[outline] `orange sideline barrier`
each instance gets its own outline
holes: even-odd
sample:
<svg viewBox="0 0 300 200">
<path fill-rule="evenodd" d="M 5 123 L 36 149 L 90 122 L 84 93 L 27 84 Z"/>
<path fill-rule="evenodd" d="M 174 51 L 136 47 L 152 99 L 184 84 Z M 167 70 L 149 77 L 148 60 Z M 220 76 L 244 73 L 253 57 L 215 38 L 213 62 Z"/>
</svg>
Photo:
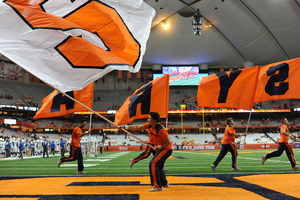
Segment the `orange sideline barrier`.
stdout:
<svg viewBox="0 0 300 200">
<path fill-rule="evenodd" d="M 109 146 L 108 149 L 108 151 L 141 151 L 140 148 L 140 146 Z M 143 150 L 147 149 L 146 148 L 146 146 L 143 146 Z M 105 151 L 107 150 L 106 147 L 104 147 Z"/>
</svg>

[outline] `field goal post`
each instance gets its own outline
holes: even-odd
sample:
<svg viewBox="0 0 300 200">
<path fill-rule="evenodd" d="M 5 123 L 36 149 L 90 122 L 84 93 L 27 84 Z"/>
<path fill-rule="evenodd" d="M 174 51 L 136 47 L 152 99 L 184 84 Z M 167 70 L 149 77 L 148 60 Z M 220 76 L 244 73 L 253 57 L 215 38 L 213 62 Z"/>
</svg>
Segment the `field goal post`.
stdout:
<svg viewBox="0 0 300 200">
<path fill-rule="evenodd" d="M 203 123 L 202 121 L 203 127 L 203 137 L 201 138 L 187 138 L 190 140 L 204 140 L 205 138 L 205 118 L 204 113 L 204 109 L 202 106 L 202 114 L 203 118 L 202 119 Z M 182 136 L 182 140 L 184 140 L 184 134 L 183 119 L 183 111 L 186 107 L 186 105 L 182 104 L 180 105 L 181 111 L 181 122 Z"/>
</svg>

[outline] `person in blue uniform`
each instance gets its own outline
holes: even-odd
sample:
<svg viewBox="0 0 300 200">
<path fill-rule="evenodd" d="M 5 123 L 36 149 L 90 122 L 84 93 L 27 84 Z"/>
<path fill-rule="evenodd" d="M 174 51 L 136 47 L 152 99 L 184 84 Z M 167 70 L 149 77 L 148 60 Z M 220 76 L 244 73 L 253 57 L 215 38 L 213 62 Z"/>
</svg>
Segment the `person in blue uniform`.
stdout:
<svg viewBox="0 0 300 200">
<path fill-rule="evenodd" d="M 20 157 L 20 159 L 23 159 L 23 154 L 24 148 L 25 150 L 24 144 L 20 138 L 19 143 Z"/>
</svg>

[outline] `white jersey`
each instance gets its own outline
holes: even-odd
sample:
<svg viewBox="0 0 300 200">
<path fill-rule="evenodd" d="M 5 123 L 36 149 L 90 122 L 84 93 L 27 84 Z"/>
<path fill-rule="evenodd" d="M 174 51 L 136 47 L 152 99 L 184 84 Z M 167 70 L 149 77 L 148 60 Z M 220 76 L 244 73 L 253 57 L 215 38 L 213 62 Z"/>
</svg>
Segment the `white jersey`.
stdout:
<svg viewBox="0 0 300 200">
<path fill-rule="evenodd" d="M 35 151 L 40 154 L 41 154 L 43 150 L 43 145 L 42 147 L 43 140 L 37 139 L 39 140 L 36 140 L 37 145 L 36 146 Z"/>
<path fill-rule="evenodd" d="M 1 155 L 5 153 L 5 146 L 6 142 L 1 141 L 0 144 L 0 155 Z"/>
</svg>

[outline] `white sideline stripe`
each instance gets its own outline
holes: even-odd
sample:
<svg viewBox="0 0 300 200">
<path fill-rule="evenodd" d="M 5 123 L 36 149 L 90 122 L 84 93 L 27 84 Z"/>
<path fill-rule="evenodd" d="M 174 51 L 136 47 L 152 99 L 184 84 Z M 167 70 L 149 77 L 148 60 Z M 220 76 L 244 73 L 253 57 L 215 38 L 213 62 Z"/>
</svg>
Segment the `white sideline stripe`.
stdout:
<svg viewBox="0 0 300 200">
<path fill-rule="evenodd" d="M 83 161 L 87 162 L 85 161 L 98 162 L 104 162 L 112 160 L 110 159 L 88 159 Z"/>
<path fill-rule="evenodd" d="M 122 156 L 129 153 L 128 151 L 124 152 L 121 152 L 108 155 L 101 156 L 101 158 L 105 158 L 103 159 L 110 158 L 116 158 L 120 156 Z M 41 155 L 37 156 L 31 156 L 29 157 L 25 155 L 23 155 L 23 159 L 39 158 L 44 158 Z M 21 158 L 13 157 L 7 158 L 3 157 L 0 157 L 0 160 L 17 160 Z M 60 156 L 60 154 L 57 154 L 53 155 L 49 155 L 49 157 L 53 157 Z M 64 154 L 67 155 L 68 155 L 68 153 Z"/>
<path fill-rule="evenodd" d="M 76 167 L 79 165 L 75 164 L 62 164 L 61 167 Z M 84 167 L 88 167 L 100 165 L 98 164 L 84 164 Z"/>
<path fill-rule="evenodd" d="M 98 159 L 87 159 L 83 161 L 98 162 L 106 162 L 112 160 L 110 159 L 102 159 L 96 158 Z M 126 154 L 130 152 L 119 152 L 121 153 L 116 153 L 112 155 L 114 156 L 110 156 L 113 154 L 108 155 L 111 157 L 104 157 L 107 158 L 116 158 L 118 157 Z M 60 166 L 63 167 L 74 167 L 76 166 L 77 168 L 77 164 L 64 164 L 64 163 Z M 84 167 L 98 166 L 100 164 L 84 164 Z"/>
<path fill-rule="evenodd" d="M 243 157 L 238 155 L 238 159 L 244 159 L 257 161 L 261 161 L 261 158 L 257 158 Z M 190 152 L 180 152 L 182 153 L 186 153 L 195 154 L 200 155 L 198 154 L 205 155 L 213 156 L 217 157 L 217 155 L 215 154 L 202 153 Z M 265 162 L 283 163 L 291 163 L 288 161 L 281 161 L 269 159 Z"/>
<path fill-rule="evenodd" d="M 106 159 L 111 159 L 119 157 L 120 156 L 109 156 L 105 157 L 100 157 L 105 159 L 108 158 Z"/>
<path fill-rule="evenodd" d="M 273 162 L 277 163 L 275 162 L 280 163 L 291 163 L 288 161 L 281 161 L 269 159 L 265 162 Z M 238 159 L 242 159 L 253 160 L 257 160 L 261 161 L 263 159 L 252 158 L 246 157 L 242 157 L 238 156 Z"/>
</svg>

